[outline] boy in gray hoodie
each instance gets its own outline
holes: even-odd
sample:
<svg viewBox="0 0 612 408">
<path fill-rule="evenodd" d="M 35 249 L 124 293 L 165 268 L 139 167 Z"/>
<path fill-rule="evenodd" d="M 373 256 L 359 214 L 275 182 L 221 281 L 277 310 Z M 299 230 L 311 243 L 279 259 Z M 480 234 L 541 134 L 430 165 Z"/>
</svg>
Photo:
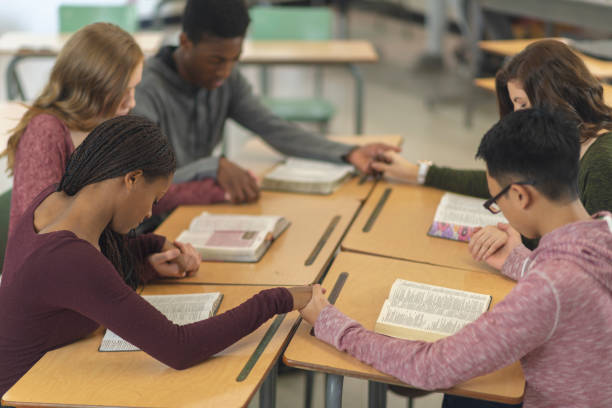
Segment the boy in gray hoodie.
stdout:
<svg viewBox="0 0 612 408">
<path fill-rule="evenodd" d="M 489 190 L 492 196 L 484 205 L 493 212 L 502 211 L 513 227 L 524 236 L 541 239 L 537 250 L 530 251 L 522 245 L 518 234 L 509 238 L 505 246 L 486 259 L 490 265 L 501 266 L 501 273 L 517 282 L 516 287 L 488 312 L 453 335 L 432 343 L 397 339 L 368 331 L 328 303 L 319 288 L 314 287 L 312 301 L 300 311 L 305 320 L 314 325 L 316 337 L 415 387 L 429 390 L 446 389 L 472 378 L 493 372 L 520 359 L 526 381 L 524 408 L 565 407 L 612 407 L 612 250 L 612 216 L 608 211 L 589 216 L 578 198 L 577 181 L 580 144 L 577 125 L 560 114 L 530 108 L 507 115 L 484 136 L 477 155 L 486 161 Z M 447 398 L 444 407 L 481 407 L 476 401 L 462 401 L 458 398 Z"/>
<path fill-rule="evenodd" d="M 136 105 L 134 112 L 157 122 L 170 141 L 176 153 L 178 167 L 174 178 L 175 184 L 210 177 L 214 178 L 235 203 L 255 201 L 260 190 L 251 174 L 226 158 L 211 157 L 212 150 L 221 142 L 226 119 L 230 118 L 261 137 L 274 148 L 286 155 L 353 164 L 362 172 L 371 172 L 370 164 L 382 151 L 398 148 L 381 144 L 372 144 L 360 147 L 337 143 L 306 131 L 272 114 L 253 93 L 250 85 L 235 66 L 240 57 L 243 42 L 250 20 L 244 0 L 188 0 L 183 17 L 183 29 L 178 47 L 163 47 L 156 56 L 146 61 L 141 82 L 135 93 Z"/>
</svg>

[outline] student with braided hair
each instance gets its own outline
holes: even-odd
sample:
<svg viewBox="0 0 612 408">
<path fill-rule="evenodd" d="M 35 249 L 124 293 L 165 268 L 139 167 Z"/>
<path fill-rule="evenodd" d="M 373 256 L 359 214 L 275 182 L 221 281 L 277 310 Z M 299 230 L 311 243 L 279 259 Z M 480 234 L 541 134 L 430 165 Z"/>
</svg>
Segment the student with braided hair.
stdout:
<svg viewBox="0 0 612 408">
<path fill-rule="evenodd" d="M 54 65 L 48 82 L 40 95 L 30 106 L 10 136 L 6 150 L 2 154 L 8 158 L 7 171 L 14 175 L 9 231 L 13 230 L 18 219 L 33 199 L 47 186 L 60 181 L 70 155 L 92 129 L 105 120 L 128 113 L 135 106 L 134 95 L 135 86 L 140 82 L 144 57 L 140 48 L 131 35 L 115 25 L 107 23 L 94 23 L 83 28 L 71 36 L 61 51 Z M 157 213 L 163 213 L 181 204 L 206 204 L 224 200 L 224 191 L 210 178 L 193 182 L 173 185 L 165 199 L 153 210 Z"/>
<path fill-rule="evenodd" d="M 48 351 L 75 341 L 93 332 L 101 324 L 161 362 L 176 369 L 183 369 L 199 363 L 248 334 L 275 314 L 302 308 L 310 300 L 312 289 L 308 287 L 270 289 L 261 292 L 234 309 L 206 320 L 179 327 L 172 323 L 134 291 L 136 287 L 157 276 L 164 276 L 171 264 L 156 261 L 155 254 L 168 245 L 164 237 L 148 234 L 127 238 L 127 233 L 152 213 L 152 207 L 170 187 L 176 164 L 174 152 L 158 127 L 147 119 L 135 116 L 121 116 L 104 122 L 93 130 L 71 156 L 59 186 L 49 186 L 36 197 L 16 224 L 9 240 L 0 288 L 0 394 L 4 393 Z M 185 251 L 184 262 L 190 270 L 199 266 L 198 257 Z"/>
</svg>

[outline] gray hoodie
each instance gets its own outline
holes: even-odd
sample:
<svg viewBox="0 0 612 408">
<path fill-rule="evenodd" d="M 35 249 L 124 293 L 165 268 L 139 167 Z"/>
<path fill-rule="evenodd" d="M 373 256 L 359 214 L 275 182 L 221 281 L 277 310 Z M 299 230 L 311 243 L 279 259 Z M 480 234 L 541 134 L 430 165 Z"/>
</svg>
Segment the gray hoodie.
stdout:
<svg viewBox="0 0 612 408">
<path fill-rule="evenodd" d="M 218 158 L 211 156 L 213 150 L 221 140 L 226 119 L 231 118 L 241 125 L 262 137 L 267 143 L 285 155 L 302 157 L 337 162 L 342 162 L 342 158 L 355 147 L 330 141 L 318 135 L 306 131 L 272 114 L 252 92 L 251 86 L 236 67 L 222 86 L 211 91 L 194 86 L 179 76 L 171 56 L 176 47 L 163 47 L 156 56 L 147 60 L 144 67 L 142 81 L 135 91 L 136 106 L 133 113 L 142 115 L 158 123 L 169 139 L 176 153 L 178 168 L 173 182 L 182 182 L 209 177 L 216 177 Z"/>
</svg>

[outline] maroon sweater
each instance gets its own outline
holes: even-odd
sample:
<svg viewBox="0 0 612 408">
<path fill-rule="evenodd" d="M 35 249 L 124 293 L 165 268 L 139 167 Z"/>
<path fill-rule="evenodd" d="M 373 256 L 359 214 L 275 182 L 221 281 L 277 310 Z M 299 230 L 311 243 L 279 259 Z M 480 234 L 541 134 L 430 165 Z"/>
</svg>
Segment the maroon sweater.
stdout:
<svg viewBox="0 0 612 408">
<path fill-rule="evenodd" d="M 40 114 L 30 120 L 19 142 L 15 158 L 14 177 L 9 228 L 10 233 L 14 230 L 17 220 L 24 212 L 34 198 L 49 185 L 59 184 L 65 170 L 68 159 L 75 149 L 68 129 L 65 123 L 53 115 L 47 114 Z M 225 191 L 211 178 L 173 184 L 152 211 L 156 214 L 163 213 L 171 210 L 179 205 L 208 204 L 224 201 Z"/>
<path fill-rule="evenodd" d="M 170 321 L 125 284 L 109 260 L 91 245 L 68 230 L 37 235 L 33 227 L 33 212 L 54 189 L 50 186 L 34 200 L 16 225 L 8 244 L 0 288 L 0 395 L 2 395 L 48 351 L 73 342 L 91 333 L 101 325 L 108 328 L 155 358 L 173 368 L 182 369 L 196 364 L 225 348 L 257 328 L 275 314 L 289 312 L 293 306 L 291 294 L 284 287 L 262 291 L 238 307 L 209 319 L 180 327 Z M 146 262 L 146 256 L 161 249 L 165 238 L 151 234 L 135 238 L 129 243 L 140 262 Z M 149 263 L 145 278 L 155 275 Z"/>
</svg>

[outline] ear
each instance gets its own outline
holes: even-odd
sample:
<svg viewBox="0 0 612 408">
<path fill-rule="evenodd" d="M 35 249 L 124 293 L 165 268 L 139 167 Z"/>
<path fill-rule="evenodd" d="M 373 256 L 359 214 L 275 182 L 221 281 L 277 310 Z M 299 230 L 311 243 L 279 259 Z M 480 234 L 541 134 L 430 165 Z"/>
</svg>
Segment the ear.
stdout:
<svg viewBox="0 0 612 408">
<path fill-rule="evenodd" d="M 138 183 L 139 183 L 144 179 L 144 175 L 142 170 L 135 170 L 130 172 L 129 172 L 124 175 L 123 180 L 124 185 L 130 190 Z"/>
<path fill-rule="evenodd" d="M 186 51 L 190 51 L 193 47 L 193 42 L 190 40 L 185 32 L 181 32 L 179 36 L 179 42 L 180 48 L 182 48 Z"/>
<path fill-rule="evenodd" d="M 535 193 L 531 186 L 513 184 L 510 189 L 509 194 L 512 198 L 518 205 L 522 210 L 528 209 L 533 203 L 535 198 L 534 193 Z"/>
</svg>

